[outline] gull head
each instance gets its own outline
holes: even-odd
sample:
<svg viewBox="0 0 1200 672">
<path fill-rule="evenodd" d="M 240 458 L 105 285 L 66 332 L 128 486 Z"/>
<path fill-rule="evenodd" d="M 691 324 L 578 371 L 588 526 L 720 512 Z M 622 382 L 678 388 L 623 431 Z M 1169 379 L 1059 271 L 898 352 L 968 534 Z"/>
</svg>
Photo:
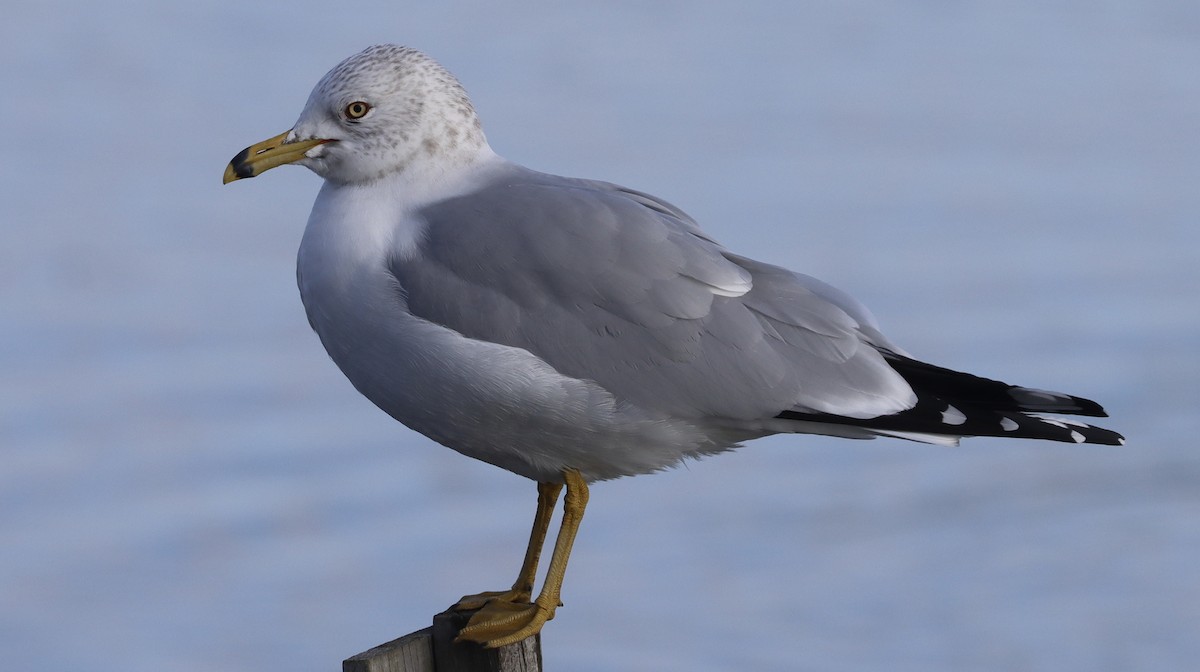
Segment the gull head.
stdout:
<svg viewBox="0 0 1200 672">
<path fill-rule="evenodd" d="M 225 170 L 224 183 L 255 176 L 277 166 L 292 163 L 305 166 L 328 181 L 341 184 L 359 184 L 374 181 L 392 174 L 426 170 L 442 171 L 472 161 L 486 145 L 480 122 L 460 82 L 437 62 L 415 49 L 394 45 L 376 45 L 346 59 L 326 74 L 314 88 L 296 124 L 286 132 L 251 146 L 236 155 Z"/>
</svg>

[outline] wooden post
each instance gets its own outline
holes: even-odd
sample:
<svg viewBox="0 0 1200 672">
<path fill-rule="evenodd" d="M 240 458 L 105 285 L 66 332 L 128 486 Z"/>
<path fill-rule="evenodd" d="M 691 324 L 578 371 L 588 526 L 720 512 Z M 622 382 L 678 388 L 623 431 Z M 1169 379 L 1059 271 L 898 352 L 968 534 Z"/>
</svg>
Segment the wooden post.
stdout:
<svg viewBox="0 0 1200 672">
<path fill-rule="evenodd" d="M 540 634 L 497 649 L 485 649 L 474 643 L 453 643 L 454 639 L 474 612 L 449 610 L 434 616 L 432 627 L 417 631 L 354 656 L 343 661 L 343 672 L 542 672 Z"/>
<path fill-rule="evenodd" d="M 432 628 L 426 628 L 373 648 L 343 661 L 343 672 L 436 672 L 432 646 Z"/>
</svg>

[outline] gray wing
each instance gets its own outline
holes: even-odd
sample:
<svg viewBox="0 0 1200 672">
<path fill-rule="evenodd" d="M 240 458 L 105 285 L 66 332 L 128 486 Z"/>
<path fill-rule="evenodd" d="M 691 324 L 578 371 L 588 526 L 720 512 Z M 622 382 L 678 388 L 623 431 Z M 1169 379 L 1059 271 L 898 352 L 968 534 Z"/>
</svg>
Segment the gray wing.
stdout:
<svg viewBox="0 0 1200 672">
<path fill-rule="evenodd" d="M 421 211 L 428 225 L 418 253 L 394 257 L 388 265 L 406 292 L 410 312 L 468 337 L 526 349 L 566 375 L 594 381 L 622 400 L 679 417 L 770 418 L 785 410 L 813 411 L 862 418 L 901 411 L 916 402 L 910 386 L 886 363 L 873 343 L 886 346 L 865 309 L 841 292 L 811 278 L 730 254 L 707 237 L 685 213 L 648 195 L 604 183 L 561 178 L 516 169 L 466 195 L 440 202 Z"/>
</svg>

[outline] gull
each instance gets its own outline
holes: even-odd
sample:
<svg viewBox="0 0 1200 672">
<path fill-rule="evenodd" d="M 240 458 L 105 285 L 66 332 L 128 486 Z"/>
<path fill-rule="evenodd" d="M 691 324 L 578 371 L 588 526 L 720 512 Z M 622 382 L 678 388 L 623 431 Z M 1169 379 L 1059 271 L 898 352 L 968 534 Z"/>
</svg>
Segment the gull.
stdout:
<svg viewBox="0 0 1200 672">
<path fill-rule="evenodd" d="M 319 80 L 293 128 L 238 153 L 225 170 L 225 184 L 289 163 L 307 167 L 323 179 L 298 251 L 297 281 L 308 319 L 333 361 L 361 394 L 404 425 L 456 451 L 537 481 L 537 509 L 524 561 L 512 589 L 464 596 L 455 608 L 475 611 L 458 639 L 496 648 L 534 635 L 556 613 L 569 554 L 594 481 L 655 472 L 694 458 L 727 451 L 750 439 L 781 433 L 805 433 L 859 439 L 883 436 L 947 445 L 974 435 L 1120 445 L 1124 438 L 1112 431 L 1043 414 L 1106 416 L 1099 404 L 1079 397 L 1003 383 L 915 360 L 883 334 L 871 313 L 855 299 L 818 279 L 732 253 L 707 234 L 685 212 L 655 196 L 613 184 L 536 172 L 501 158 L 489 147 L 478 117 L 460 82 L 434 60 L 413 48 L 378 44 L 348 58 Z M 537 566 L 557 500 L 565 486 L 564 512 L 541 592 L 532 600 Z"/>
</svg>

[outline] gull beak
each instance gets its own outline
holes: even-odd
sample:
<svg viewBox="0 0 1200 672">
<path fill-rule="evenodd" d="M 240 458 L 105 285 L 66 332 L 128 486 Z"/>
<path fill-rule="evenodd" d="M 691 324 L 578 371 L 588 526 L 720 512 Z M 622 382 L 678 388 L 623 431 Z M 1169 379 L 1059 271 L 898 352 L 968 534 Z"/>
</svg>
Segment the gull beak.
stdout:
<svg viewBox="0 0 1200 672">
<path fill-rule="evenodd" d="M 306 157 L 307 152 L 314 147 L 333 141 L 329 139 L 313 139 L 288 142 L 287 138 L 292 131 L 288 131 L 248 147 L 237 154 L 224 171 L 223 183 L 227 184 L 238 179 L 254 177 L 274 167 L 298 161 Z"/>
</svg>

